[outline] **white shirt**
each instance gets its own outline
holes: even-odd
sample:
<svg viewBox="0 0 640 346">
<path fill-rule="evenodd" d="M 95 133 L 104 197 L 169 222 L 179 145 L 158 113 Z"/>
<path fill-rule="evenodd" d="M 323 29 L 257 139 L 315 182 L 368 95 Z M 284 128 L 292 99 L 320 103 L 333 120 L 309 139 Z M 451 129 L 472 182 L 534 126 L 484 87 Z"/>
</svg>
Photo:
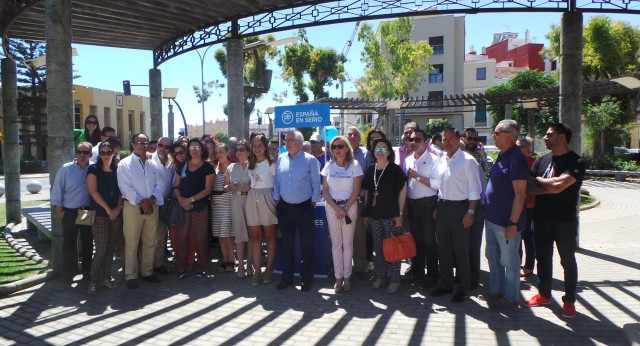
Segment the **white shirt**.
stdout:
<svg viewBox="0 0 640 346">
<path fill-rule="evenodd" d="M 476 160 L 469 154 L 457 149 L 453 156 L 449 158 L 446 153 L 440 158 L 437 186 L 431 186 L 439 189 L 438 195 L 440 199 L 455 201 L 467 200 L 479 200 L 482 192 L 482 185 L 478 172 L 479 166 Z"/>
<path fill-rule="evenodd" d="M 250 168 L 248 171 L 249 176 L 251 180 L 251 188 L 274 188 L 275 164 L 276 163 L 269 165 L 269 160 L 266 159 L 256 164 L 256 168 L 252 170 Z"/>
<path fill-rule="evenodd" d="M 175 167 L 170 157 L 167 158 L 166 164 L 162 164 L 162 163 L 156 151 L 155 153 L 152 154 L 151 159 L 153 161 L 157 164 L 160 169 L 162 173 L 162 177 L 163 185 L 162 183 L 163 193 L 163 197 L 166 198 L 169 194 L 173 185 L 174 176 L 175 172 Z"/>
<path fill-rule="evenodd" d="M 335 200 L 348 200 L 353 192 L 353 178 L 364 175 L 358 162 L 355 160 L 346 167 L 339 167 L 336 162 L 332 161 L 324 167 L 320 174 L 326 178 L 330 196 Z"/>
<path fill-rule="evenodd" d="M 410 178 L 408 181 L 408 198 L 412 199 L 416 199 L 434 196 L 438 193 L 437 189 L 433 188 L 433 186 L 438 184 L 437 180 L 439 171 L 438 170 L 440 159 L 435 153 L 425 150 L 423 154 L 417 159 L 415 158 L 414 153 L 406 157 L 403 169 L 404 169 L 406 175 L 408 169 L 411 168 L 415 169 L 421 177 L 421 179 L 428 179 L 431 187 L 429 187 L 416 179 Z"/>
<path fill-rule="evenodd" d="M 119 187 L 123 197 L 129 201 L 132 205 L 137 205 L 144 199 L 150 198 L 152 195 L 156 197 L 156 205 L 164 205 L 163 190 L 163 174 L 159 166 L 153 161 L 149 159 L 143 161 L 134 154 L 132 154 L 125 158 L 119 163 L 117 173 Z"/>
</svg>

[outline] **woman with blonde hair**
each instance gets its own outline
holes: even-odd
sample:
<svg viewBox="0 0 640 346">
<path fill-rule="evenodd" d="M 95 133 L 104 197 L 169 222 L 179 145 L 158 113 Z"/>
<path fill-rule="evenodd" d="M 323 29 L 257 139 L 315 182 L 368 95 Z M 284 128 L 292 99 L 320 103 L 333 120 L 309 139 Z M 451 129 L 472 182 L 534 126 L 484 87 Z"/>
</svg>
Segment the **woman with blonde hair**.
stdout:
<svg viewBox="0 0 640 346">
<path fill-rule="evenodd" d="M 249 159 L 248 172 L 251 182 L 251 189 L 249 190 L 245 206 L 245 214 L 250 236 L 250 254 L 253 260 L 254 274 L 251 280 L 252 286 L 258 286 L 261 282 L 267 284 L 272 281 L 273 265 L 276 248 L 276 226 L 278 222 L 277 217 L 275 203 L 272 195 L 274 186 L 275 164 L 268 151 L 268 141 L 264 134 L 257 134 L 251 140 L 251 153 Z M 261 279 L 261 250 L 263 236 L 267 240 L 267 265 L 263 276 Z"/>
<path fill-rule="evenodd" d="M 245 277 L 245 271 L 244 262 L 246 251 L 247 243 L 249 239 L 244 208 L 251 183 L 248 173 L 248 163 L 250 148 L 249 144 L 244 138 L 236 144 L 236 157 L 238 162 L 234 163 L 226 170 L 225 177 L 225 183 L 224 190 L 232 192 L 231 203 L 231 220 L 235 237 L 236 255 L 238 263 L 237 276 L 242 279 Z M 251 256 L 247 256 L 247 264 L 249 271 L 251 264 Z"/>
<path fill-rule="evenodd" d="M 322 192 L 326 202 L 326 215 L 331 238 L 334 269 L 336 281 L 334 287 L 335 292 L 347 291 L 351 289 L 350 277 L 352 272 L 353 242 L 357 212 L 357 199 L 360 193 L 363 172 L 358 163 L 354 158 L 353 151 L 347 138 L 343 136 L 336 136 L 331 141 L 329 147 L 333 160 L 323 168 L 321 173 L 323 177 Z"/>
</svg>

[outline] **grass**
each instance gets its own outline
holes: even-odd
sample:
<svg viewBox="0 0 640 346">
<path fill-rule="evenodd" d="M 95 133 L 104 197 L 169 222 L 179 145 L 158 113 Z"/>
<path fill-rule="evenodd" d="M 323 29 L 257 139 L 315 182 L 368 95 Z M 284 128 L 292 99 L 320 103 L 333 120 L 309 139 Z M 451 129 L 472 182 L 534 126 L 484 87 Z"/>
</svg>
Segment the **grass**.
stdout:
<svg viewBox="0 0 640 346">
<path fill-rule="evenodd" d="M 37 263 L 21 255 L 12 248 L 3 240 L 0 243 L 0 285 L 6 284 L 40 273 L 46 272 L 48 269 L 45 265 Z"/>
<path fill-rule="evenodd" d="M 0 225 L 4 227 L 6 224 L 6 203 L 2 203 L 1 205 L 0 203 Z M 47 202 L 49 201 L 24 201 L 20 204 L 22 208 L 27 207 L 37 206 Z"/>
<path fill-rule="evenodd" d="M 587 205 L 589 205 L 595 202 L 596 200 L 596 198 L 592 196 L 588 195 L 582 195 L 581 193 L 580 198 L 580 205 L 581 207 Z"/>
<path fill-rule="evenodd" d="M 23 256 L 17 252 L 7 244 L 4 238 L 0 238 L 0 285 L 3 285 L 12 282 L 37 274 L 42 273 L 48 270 L 45 265 L 36 263 L 33 261 Z M 6 204 L 2 203 L 0 206 L 0 225 L 5 226 L 6 224 Z M 27 207 L 40 205 L 48 201 L 27 201 L 22 203 L 22 207 Z"/>
</svg>

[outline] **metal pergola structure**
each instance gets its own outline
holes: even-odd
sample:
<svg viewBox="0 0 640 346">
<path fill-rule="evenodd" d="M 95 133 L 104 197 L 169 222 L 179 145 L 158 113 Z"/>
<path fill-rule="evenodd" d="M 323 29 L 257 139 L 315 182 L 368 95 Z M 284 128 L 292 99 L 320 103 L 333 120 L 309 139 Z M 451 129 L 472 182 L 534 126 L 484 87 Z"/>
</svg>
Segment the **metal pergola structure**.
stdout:
<svg viewBox="0 0 640 346">
<path fill-rule="evenodd" d="M 409 16 L 464 13 L 471 14 L 495 12 L 547 12 L 640 13 L 640 0 L 581 0 L 569 1 L 547 0 L 508 1 L 500 0 L 341 0 L 164 0 L 72 0 L 73 43 L 154 51 L 154 68 L 178 55 L 227 40 L 300 28 L 338 23 Z M 0 0 L 0 33 L 3 39 L 5 55 L 8 55 L 8 39 L 14 38 L 39 41 L 45 41 L 44 17 L 47 0 Z"/>
</svg>

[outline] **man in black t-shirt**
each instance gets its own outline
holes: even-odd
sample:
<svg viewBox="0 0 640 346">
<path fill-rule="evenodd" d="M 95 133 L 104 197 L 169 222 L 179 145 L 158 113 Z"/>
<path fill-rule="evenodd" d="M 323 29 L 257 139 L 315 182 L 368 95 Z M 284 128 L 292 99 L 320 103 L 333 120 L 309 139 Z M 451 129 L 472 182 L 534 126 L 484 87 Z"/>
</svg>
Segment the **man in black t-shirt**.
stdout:
<svg viewBox="0 0 640 346">
<path fill-rule="evenodd" d="M 579 201 L 579 193 L 585 173 L 585 163 L 579 155 L 569 149 L 569 145 L 572 135 L 572 130 L 562 123 L 556 123 L 549 128 L 543 139 L 550 153 L 539 158 L 534 162 L 527 190 L 536 195 L 534 214 L 534 235 L 539 283 L 538 287 L 539 293 L 525 303 L 530 307 L 551 304 L 551 286 L 553 270 L 553 244 L 556 243 L 564 270 L 565 288 L 565 294 L 562 298 L 564 304 L 562 314 L 569 319 L 576 316 L 575 306 L 577 279 L 577 266 L 575 255 L 577 244 Z"/>
</svg>

